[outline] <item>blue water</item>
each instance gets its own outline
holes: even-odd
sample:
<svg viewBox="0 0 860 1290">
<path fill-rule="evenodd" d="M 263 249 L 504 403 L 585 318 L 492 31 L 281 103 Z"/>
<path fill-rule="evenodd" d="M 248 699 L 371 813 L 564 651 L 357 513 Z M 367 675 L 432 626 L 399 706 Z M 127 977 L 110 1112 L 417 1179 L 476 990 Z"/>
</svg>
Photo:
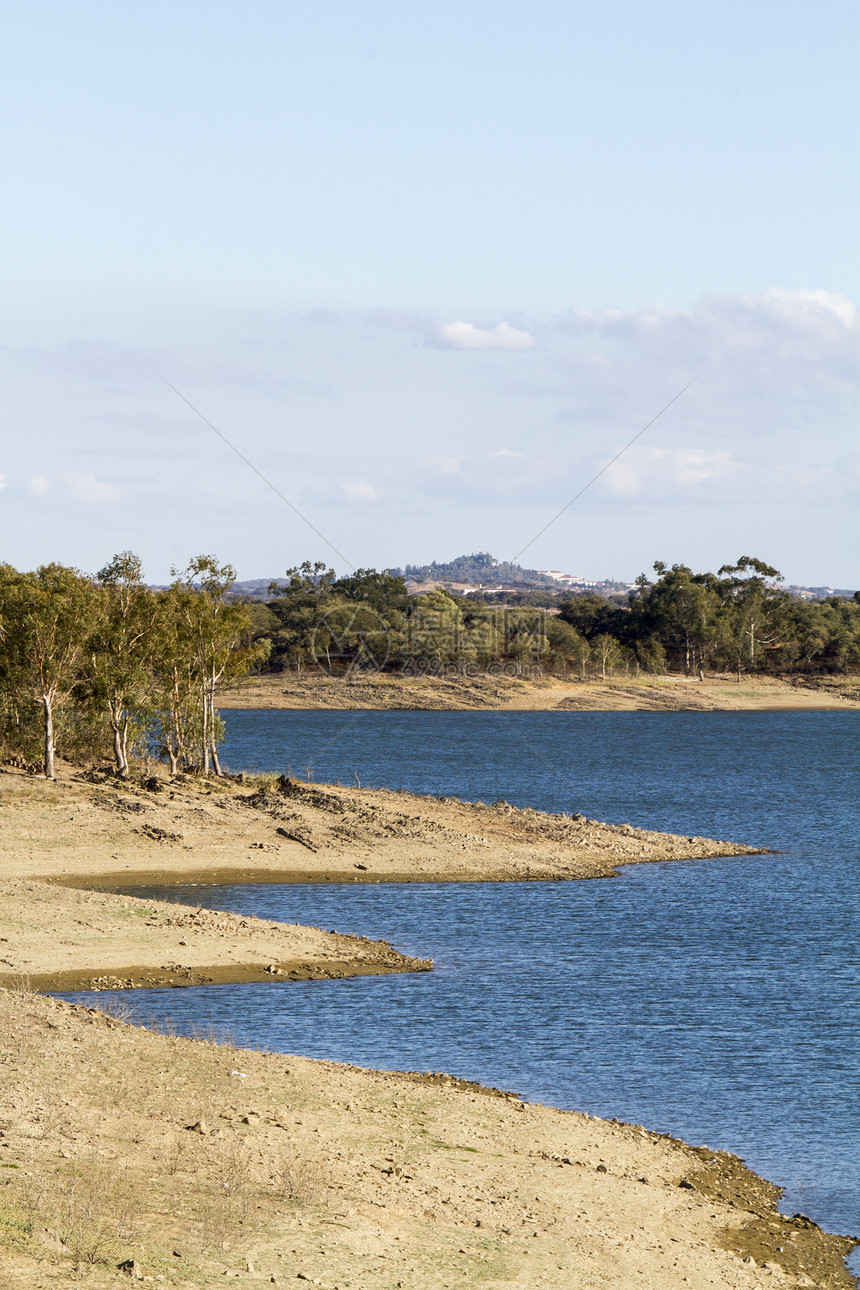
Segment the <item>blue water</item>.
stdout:
<svg viewBox="0 0 860 1290">
<path fill-rule="evenodd" d="M 565 811 L 661 829 L 736 839 L 776 849 L 776 855 L 628 867 L 614 880 L 566 883 L 240 886 L 192 890 L 195 903 L 386 938 L 404 951 L 437 960 L 433 974 L 316 982 L 132 992 L 141 1016 L 226 1027 L 241 1042 L 372 1066 L 448 1072 L 515 1090 L 528 1098 L 639 1123 L 740 1154 L 752 1168 L 787 1187 L 783 1210 L 801 1210 L 829 1229 L 860 1233 L 858 1088 L 860 1084 L 857 933 L 860 866 L 860 713 L 362 713 L 226 712 L 228 765 L 436 793 Z"/>
</svg>

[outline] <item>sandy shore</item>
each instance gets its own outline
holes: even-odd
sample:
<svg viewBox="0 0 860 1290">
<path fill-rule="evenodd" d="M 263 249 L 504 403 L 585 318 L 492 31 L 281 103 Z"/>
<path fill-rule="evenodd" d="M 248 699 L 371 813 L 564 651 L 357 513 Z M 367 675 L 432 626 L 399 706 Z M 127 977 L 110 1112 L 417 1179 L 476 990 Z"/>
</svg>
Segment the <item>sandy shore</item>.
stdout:
<svg viewBox="0 0 860 1290">
<path fill-rule="evenodd" d="M 0 1116 L 0 1284 L 12 1290 L 89 1285 L 98 1290 L 138 1278 L 182 1286 L 315 1284 L 334 1290 L 444 1290 L 465 1285 L 652 1290 L 843 1287 L 856 1284 L 843 1267 L 851 1241 L 828 1235 L 807 1219 L 778 1214 L 778 1189 L 753 1175 L 736 1158 L 627 1126 L 554 1110 L 444 1076 L 385 1073 L 149 1033 L 122 1020 L 37 995 L 32 987 L 159 985 L 426 970 L 431 966 L 380 942 L 197 909 L 192 885 L 221 880 L 557 879 L 609 875 L 617 864 L 750 853 L 742 846 L 512 808 L 286 781 L 117 783 L 65 767 L 56 784 L 6 769 L 0 776 L 0 970 Z M 187 905 L 163 904 L 109 891 L 157 879 L 188 888 Z"/>
<path fill-rule="evenodd" d="M 386 1073 L 150 1033 L 110 1017 L 43 997 L 0 991 L 0 1279 L 7 1290 L 79 1286 L 114 1287 L 136 1278 L 178 1287 L 318 1285 L 333 1290 L 443 1290 L 447 1287 L 556 1287 L 560 1290 L 701 1290 L 782 1290 L 851 1286 L 842 1259 L 852 1243 L 826 1234 L 802 1216 L 784 1217 L 776 1209 L 778 1190 L 746 1170 L 737 1158 L 624 1125 L 555 1110 L 441 1076 Z"/>
<path fill-rule="evenodd" d="M 284 779 L 220 782 L 155 778 L 119 786 L 110 776 L 81 774 L 70 768 L 54 783 L 6 769 L 0 775 L 0 915 L 4 936 L 0 944 L 0 986 L 26 977 L 43 988 L 167 984 L 425 969 L 429 964 L 399 955 L 388 946 L 320 931 L 194 911 L 195 887 L 220 882 L 463 881 L 558 880 L 613 875 L 618 864 L 750 854 L 753 849 L 734 843 L 671 835 L 496 804 L 472 804 L 395 792 L 301 783 Z M 179 887 L 188 908 L 111 894 L 111 888 L 159 884 Z"/>
<path fill-rule="evenodd" d="M 708 676 L 704 681 L 677 676 L 616 677 L 602 681 L 563 681 L 553 677 L 523 679 L 502 674 L 467 677 L 406 677 L 382 673 L 357 673 L 350 679 L 340 679 L 311 671 L 298 678 L 294 673 L 248 678 L 239 690 L 226 690 L 219 698 L 219 706 L 226 709 L 339 709 L 583 711 L 659 710 L 729 711 L 860 709 L 860 677 L 795 678 L 743 677 L 740 683 L 731 675 Z"/>
<path fill-rule="evenodd" d="M 199 915 L 193 925 L 170 920 L 176 908 L 103 894 L 124 886 L 165 884 L 184 889 L 190 905 L 197 885 L 217 882 L 544 881 L 613 876 L 619 864 L 756 854 L 756 849 L 735 842 L 672 835 L 570 815 L 518 809 L 506 802 L 466 802 L 378 789 L 361 789 L 278 778 L 213 780 L 150 778 L 120 785 L 108 774 L 81 774 L 70 768 L 54 783 L 6 768 L 0 775 L 0 907 L 8 934 L 0 958 L 0 985 L 25 973 L 41 980 L 51 973 L 66 973 L 83 962 L 99 974 L 128 975 L 123 969 L 156 970 L 180 984 L 207 969 L 275 964 L 290 973 L 325 957 L 340 970 L 354 951 L 363 971 L 388 950 L 342 937 L 326 940 L 298 929 L 220 915 L 218 925 Z"/>
</svg>

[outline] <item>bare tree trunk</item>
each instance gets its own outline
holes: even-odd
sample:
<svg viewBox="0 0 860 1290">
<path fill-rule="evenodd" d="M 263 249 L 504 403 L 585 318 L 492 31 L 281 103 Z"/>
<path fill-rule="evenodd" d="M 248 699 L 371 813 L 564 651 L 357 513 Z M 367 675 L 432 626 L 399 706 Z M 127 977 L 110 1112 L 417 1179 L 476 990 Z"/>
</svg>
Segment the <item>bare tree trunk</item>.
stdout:
<svg viewBox="0 0 860 1290">
<path fill-rule="evenodd" d="M 122 709 L 112 703 L 109 706 L 110 723 L 113 734 L 113 745 L 117 776 L 124 778 L 128 776 L 128 766 L 122 720 Z M 125 725 L 127 729 L 127 719 Z"/>
<path fill-rule="evenodd" d="M 208 710 L 209 740 L 212 763 L 215 775 L 220 778 L 223 774 L 218 755 L 216 732 L 217 728 L 217 715 L 214 705 L 216 683 L 213 676 L 208 695 Z"/>
<path fill-rule="evenodd" d="M 44 742 L 45 778 L 55 779 L 55 751 L 53 713 L 53 696 L 46 693 L 42 697 L 44 709 Z"/>
<path fill-rule="evenodd" d="M 202 698 L 202 721 L 201 744 L 201 772 L 204 776 L 208 776 L 210 772 L 210 745 L 209 722 L 209 710 L 208 693 L 204 687 Z"/>
<path fill-rule="evenodd" d="M 114 755 L 116 764 L 116 771 L 119 776 L 125 778 L 128 774 L 128 768 L 127 763 L 123 755 L 122 738 L 120 727 L 118 723 L 112 718 L 111 723 L 113 734 Z"/>
</svg>

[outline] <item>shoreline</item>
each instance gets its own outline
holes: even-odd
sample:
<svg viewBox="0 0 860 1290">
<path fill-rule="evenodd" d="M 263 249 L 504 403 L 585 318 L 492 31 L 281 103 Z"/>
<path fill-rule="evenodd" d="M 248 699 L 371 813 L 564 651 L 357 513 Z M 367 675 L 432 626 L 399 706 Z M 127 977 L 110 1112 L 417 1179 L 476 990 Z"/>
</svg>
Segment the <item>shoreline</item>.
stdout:
<svg viewBox="0 0 860 1290">
<path fill-rule="evenodd" d="M 435 1072 L 382 1071 L 236 1047 L 224 1038 L 188 1039 L 141 1029 L 118 1016 L 41 995 L 0 991 L 0 1050 L 5 1076 L 1 1091 L 0 1267 L 8 1290 L 32 1290 L 33 1285 L 78 1286 L 84 1267 L 92 1290 L 116 1286 L 118 1266 L 134 1277 L 187 1286 L 286 1284 L 301 1280 L 333 1289 L 349 1282 L 374 1290 L 401 1284 L 419 1290 L 478 1283 L 489 1289 L 538 1284 L 557 1290 L 626 1290 L 639 1283 L 658 1290 L 708 1286 L 721 1290 L 847 1290 L 857 1284 L 843 1263 L 855 1241 L 827 1233 L 803 1215 L 779 1213 L 780 1188 L 755 1174 L 736 1156 L 632 1125 L 524 1101 L 518 1095 Z"/>
<path fill-rule="evenodd" d="M 70 1218 L 80 1187 L 103 1188 L 105 1214 L 131 1177 L 142 1206 L 131 1241 L 127 1219 L 110 1217 L 88 1276 L 93 1290 L 115 1285 L 114 1267 L 131 1259 L 141 1275 L 208 1287 L 236 1275 L 242 1285 L 303 1279 L 331 1287 L 359 1277 L 361 1286 L 386 1290 L 398 1280 L 416 1290 L 479 1280 L 489 1288 L 519 1284 L 627 1290 L 643 1275 L 655 1290 L 689 1290 L 689 1284 L 740 1290 L 854 1287 L 843 1261 L 855 1243 L 777 1209 L 781 1189 L 752 1173 L 737 1157 L 628 1125 L 552 1108 L 448 1075 L 370 1070 L 145 1031 L 115 1016 L 32 992 L 315 979 L 432 969 L 432 961 L 406 957 L 386 943 L 99 889 L 117 877 L 128 888 L 158 876 L 175 888 L 213 885 L 224 877 L 271 881 L 555 881 L 610 876 L 629 863 L 766 854 L 757 848 L 491 804 L 263 778 L 249 783 L 125 782 L 63 766 L 61 780 L 50 784 L 7 769 L 0 779 L 0 844 L 6 876 L 0 883 L 0 1055 L 6 1077 L 0 1094 L 0 1219 L 0 1264 L 10 1290 L 29 1290 L 49 1272 L 58 1287 L 77 1285 L 92 1206 L 85 1196 Z"/>
<path fill-rule="evenodd" d="M 626 864 L 764 854 L 759 847 L 607 824 L 579 815 L 549 814 L 504 803 L 473 803 L 381 789 L 360 789 L 266 777 L 244 783 L 150 777 L 118 783 L 108 775 L 65 768 L 58 781 L 37 780 L 7 768 L 0 778 L 0 924 L 0 985 L 27 978 L 35 982 L 73 982 L 78 989 L 94 981 L 176 986 L 221 981 L 428 970 L 431 964 L 362 938 L 194 909 L 194 888 L 239 883 L 319 883 L 564 881 L 613 876 Z M 138 898 L 136 888 L 162 886 L 183 894 L 185 904 Z"/>
<path fill-rule="evenodd" d="M 529 711 L 860 711 L 860 676 L 805 678 L 744 676 L 739 684 L 735 675 L 712 675 L 702 680 L 681 675 L 616 676 L 601 680 L 562 679 L 552 676 L 532 677 L 491 674 L 404 677 L 399 674 L 358 672 L 347 678 L 312 671 L 297 677 L 294 673 L 268 674 L 248 677 L 239 688 L 225 689 L 218 695 L 218 706 L 226 710 Z"/>
</svg>

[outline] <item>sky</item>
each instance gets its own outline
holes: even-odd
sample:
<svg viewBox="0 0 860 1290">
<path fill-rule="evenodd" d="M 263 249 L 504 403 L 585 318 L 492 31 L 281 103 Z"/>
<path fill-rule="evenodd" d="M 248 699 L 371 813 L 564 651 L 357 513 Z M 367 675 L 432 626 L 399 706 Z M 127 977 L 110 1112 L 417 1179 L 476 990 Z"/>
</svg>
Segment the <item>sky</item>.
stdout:
<svg viewBox="0 0 860 1290">
<path fill-rule="evenodd" d="M 204 552 L 233 563 L 241 578 L 273 577 L 308 558 L 337 569 L 415 565 L 480 550 L 533 567 L 630 581 L 659 560 L 705 570 L 754 554 L 780 569 L 789 583 L 859 588 L 860 184 L 860 7 L 842 0 L 702 0 L 434 0 L 146 0 L 30 0 L 0 17 L 0 130 L 2 137 L 0 344 L 0 559 L 25 569 L 56 559 L 94 573 L 120 550 L 137 552 L 152 583 Z"/>
</svg>

